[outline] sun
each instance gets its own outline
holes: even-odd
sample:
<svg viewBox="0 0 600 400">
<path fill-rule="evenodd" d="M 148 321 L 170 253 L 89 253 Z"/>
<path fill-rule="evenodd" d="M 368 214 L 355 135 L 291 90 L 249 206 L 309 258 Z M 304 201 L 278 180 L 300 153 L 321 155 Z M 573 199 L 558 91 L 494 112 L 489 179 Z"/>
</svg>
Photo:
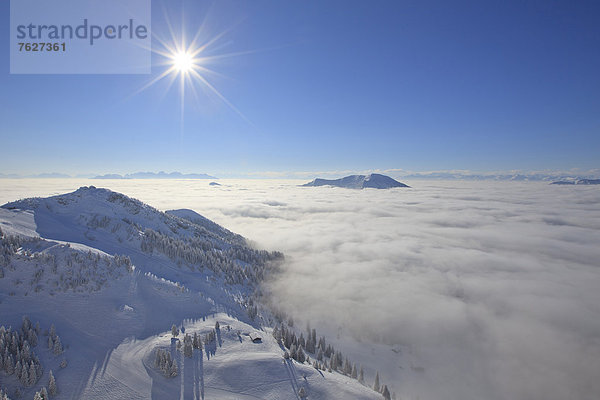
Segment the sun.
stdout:
<svg viewBox="0 0 600 400">
<path fill-rule="evenodd" d="M 222 102 L 249 124 L 253 125 L 212 83 L 213 78 L 227 77 L 209 67 L 226 58 L 238 56 L 243 54 L 252 53 L 252 51 L 225 53 L 218 51 L 224 47 L 223 38 L 231 29 L 226 30 L 213 36 L 207 36 L 205 30 L 201 25 L 190 40 L 186 40 L 185 30 L 182 23 L 179 36 L 175 31 L 167 15 L 165 15 L 169 36 L 165 37 L 153 33 L 153 47 L 149 50 L 162 58 L 155 65 L 164 67 L 161 73 L 155 76 L 131 95 L 136 95 L 163 80 L 167 81 L 167 91 L 175 84 L 178 88 L 180 104 L 180 125 L 183 132 L 185 101 L 189 93 L 194 97 L 197 107 L 201 101 L 201 95 L 213 96 Z"/>
<path fill-rule="evenodd" d="M 190 52 L 186 51 L 180 51 L 172 55 L 172 60 L 173 66 L 175 70 L 181 73 L 186 73 L 191 71 L 194 67 L 194 57 Z"/>
</svg>

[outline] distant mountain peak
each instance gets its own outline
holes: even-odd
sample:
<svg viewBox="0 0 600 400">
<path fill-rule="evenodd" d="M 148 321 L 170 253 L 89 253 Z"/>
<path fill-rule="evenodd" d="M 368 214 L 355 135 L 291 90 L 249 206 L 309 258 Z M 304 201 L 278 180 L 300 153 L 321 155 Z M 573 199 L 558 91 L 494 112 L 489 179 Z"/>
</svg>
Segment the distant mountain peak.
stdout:
<svg viewBox="0 0 600 400">
<path fill-rule="evenodd" d="M 373 188 L 380 189 L 385 189 L 397 187 L 409 187 L 409 186 L 385 175 L 373 173 L 368 175 L 352 175 L 337 179 L 332 180 L 328 179 L 317 178 L 307 184 L 301 185 L 306 187 L 325 186 L 331 186 L 355 189 Z"/>
<path fill-rule="evenodd" d="M 574 179 L 566 179 L 552 182 L 551 184 L 556 185 L 600 185 L 600 179 L 590 179 L 580 178 L 576 178 Z"/>
</svg>

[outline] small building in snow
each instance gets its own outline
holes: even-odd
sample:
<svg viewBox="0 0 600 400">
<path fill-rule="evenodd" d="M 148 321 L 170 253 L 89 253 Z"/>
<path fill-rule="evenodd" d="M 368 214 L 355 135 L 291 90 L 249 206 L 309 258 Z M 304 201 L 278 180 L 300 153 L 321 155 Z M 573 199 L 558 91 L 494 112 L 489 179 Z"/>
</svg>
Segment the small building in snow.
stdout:
<svg viewBox="0 0 600 400">
<path fill-rule="evenodd" d="M 260 343 L 262 340 L 261 335 L 257 332 L 251 332 L 249 335 L 250 339 L 255 343 Z"/>
</svg>

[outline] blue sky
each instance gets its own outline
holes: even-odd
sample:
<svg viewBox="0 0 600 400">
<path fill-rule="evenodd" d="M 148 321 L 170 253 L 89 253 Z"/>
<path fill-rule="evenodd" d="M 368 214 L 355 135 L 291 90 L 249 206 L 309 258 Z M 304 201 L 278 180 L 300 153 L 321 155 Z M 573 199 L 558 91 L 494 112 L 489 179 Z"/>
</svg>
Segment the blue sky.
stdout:
<svg viewBox="0 0 600 400">
<path fill-rule="evenodd" d="M 187 97 L 182 127 L 178 88 L 168 88 L 164 80 L 136 95 L 131 95 L 166 68 L 155 64 L 152 75 L 9 75 L 9 1 L 0 1 L 0 51 L 3 55 L 0 71 L 0 173 L 66 172 L 71 174 L 171 170 L 231 175 L 260 171 L 299 171 L 356 170 L 400 168 L 412 171 L 458 169 L 481 171 L 599 168 L 600 144 L 600 4 L 592 1 L 510 1 L 497 3 L 474 1 L 229 1 L 153 1 L 153 33 L 167 38 L 165 10 L 176 30 L 191 35 L 202 25 L 207 38 L 228 30 L 210 51 L 211 55 L 241 53 L 212 62 L 208 67 L 220 74 L 207 78 L 245 118 L 210 93 Z"/>
</svg>

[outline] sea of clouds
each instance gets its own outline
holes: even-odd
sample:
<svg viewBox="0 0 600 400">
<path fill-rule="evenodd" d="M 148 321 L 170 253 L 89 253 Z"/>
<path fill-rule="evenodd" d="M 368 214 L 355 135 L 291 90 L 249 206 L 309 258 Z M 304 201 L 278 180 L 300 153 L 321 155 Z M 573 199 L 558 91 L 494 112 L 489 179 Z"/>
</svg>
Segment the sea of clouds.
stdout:
<svg viewBox="0 0 600 400">
<path fill-rule="evenodd" d="M 22 197 L 63 193 L 83 185 L 96 184 L 136 197 L 160 209 L 191 208 L 255 242 L 260 247 L 283 251 L 287 256 L 283 271 L 267 284 L 275 303 L 300 321 L 307 321 L 333 336 L 343 351 L 366 365 L 370 379 L 374 369 L 380 369 L 382 377 L 403 399 L 600 399 L 600 186 L 555 186 L 540 182 L 409 181 L 411 189 L 361 190 L 322 187 L 312 188 L 298 187 L 299 181 L 259 180 L 222 180 L 222 186 L 209 186 L 207 181 L 137 181 L 1 180 L 0 199 L 2 203 Z"/>
</svg>

